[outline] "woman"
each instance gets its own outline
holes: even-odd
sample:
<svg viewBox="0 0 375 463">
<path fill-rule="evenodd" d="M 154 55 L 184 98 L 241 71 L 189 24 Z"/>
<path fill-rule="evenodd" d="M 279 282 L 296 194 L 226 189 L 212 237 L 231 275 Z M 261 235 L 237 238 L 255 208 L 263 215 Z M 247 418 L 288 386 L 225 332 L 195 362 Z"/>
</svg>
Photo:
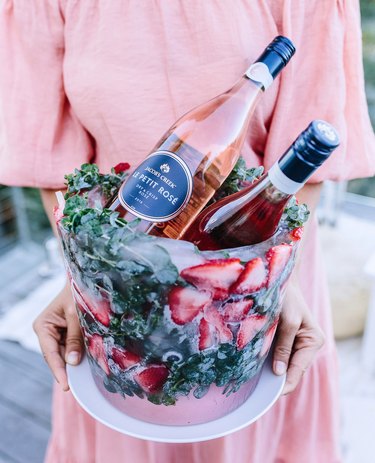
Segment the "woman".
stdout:
<svg viewBox="0 0 375 463">
<path fill-rule="evenodd" d="M 254 115 L 243 153 L 249 165 L 263 164 L 267 168 L 313 118 L 323 118 L 334 124 L 341 134 L 342 145 L 300 194 L 313 209 L 319 197 L 319 184 L 325 179 L 343 179 L 370 175 L 374 168 L 374 140 L 366 109 L 363 81 L 358 1 L 237 0 L 233 2 L 218 0 L 145 1 L 129 0 L 0 0 L 0 60 L 3 70 L 0 77 L 0 96 L 2 135 L 0 181 L 6 184 L 41 187 L 46 211 L 50 213 L 54 200 L 54 190 L 63 188 L 63 176 L 84 162 L 95 161 L 104 172 L 122 160 L 135 164 L 144 158 L 162 133 L 185 111 L 230 87 L 270 40 L 279 33 L 290 37 L 297 46 L 297 54 L 263 98 Z M 49 463 L 129 462 L 134 463 L 205 463 L 209 461 L 239 463 L 339 463 L 336 359 L 326 285 L 317 248 L 316 223 L 311 219 L 299 264 L 290 283 L 278 332 L 274 368 L 278 374 L 288 369 L 286 393 L 266 415 L 254 424 L 227 437 L 203 443 L 175 445 L 145 442 L 119 434 L 95 421 L 83 411 L 68 392 L 64 358 L 72 364 L 79 362 L 82 350 L 79 329 L 69 290 L 65 288 L 35 322 L 43 352 L 59 384 L 55 389 L 53 409 L 53 431 L 46 459 Z M 67 328 L 66 353 L 60 350 L 61 328 Z M 327 340 L 301 381 L 303 375 L 322 343 L 320 324 Z"/>
</svg>

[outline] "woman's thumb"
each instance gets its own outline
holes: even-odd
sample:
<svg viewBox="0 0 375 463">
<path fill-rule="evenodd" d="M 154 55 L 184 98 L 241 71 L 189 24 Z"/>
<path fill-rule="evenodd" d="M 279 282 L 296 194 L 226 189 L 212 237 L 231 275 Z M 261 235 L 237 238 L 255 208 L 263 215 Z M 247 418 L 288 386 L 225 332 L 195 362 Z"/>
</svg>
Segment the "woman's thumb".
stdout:
<svg viewBox="0 0 375 463">
<path fill-rule="evenodd" d="M 66 342 L 65 351 L 65 362 L 71 365 L 76 365 L 80 363 L 82 357 L 83 347 L 83 340 L 79 322 L 78 317 L 76 311 L 74 307 L 68 307 L 65 311 L 67 326 Z"/>
</svg>

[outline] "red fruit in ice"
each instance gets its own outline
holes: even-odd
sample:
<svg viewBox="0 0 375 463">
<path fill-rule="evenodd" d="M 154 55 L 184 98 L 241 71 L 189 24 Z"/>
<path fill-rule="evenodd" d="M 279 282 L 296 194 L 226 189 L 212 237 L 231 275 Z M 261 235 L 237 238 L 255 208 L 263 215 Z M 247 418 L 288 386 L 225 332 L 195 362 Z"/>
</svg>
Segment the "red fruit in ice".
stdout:
<svg viewBox="0 0 375 463">
<path fill-rule="evenodd" d="M 263 315 L 253 314 L 254 315 L 249 315 L 246 319 L 242 321 L 237 335 L 237 348 L 240 350 L 244 348 L 255 336 L 265 325 L 267 322 L 267 317 Z"/>
<path fill-rule="evenodd" d="M 303 227 L 299 227 L 292 230 L 289 235 L 290 237 L 293 241 L 297 241 L 301 240 L 301 239 L 303 235 L 304 229 Z"/>
<path fill-rule="evenodd" d="M 266 354 L 269 350 L 271 346 L 277 327 L 278 323 L 277 324 L 277 320 L 268 330 L 265 335 L 264 338 L 260 354 L 261 357 Z"/>
<path fill-rule="evenodd" d="M 103 340 L 101 336 L 97 334 L 93 334 L 88 340 L 88 349 L 90 354 L 96 361 L 100 367 L 104 370 L 107 375 L 110 373 L 107 357 L 105 351 Z"/>
<path fill-rule="evenodd" d="M 125 370 L 138 363 L 141 361 L 141 357 L 136 354 L 133 353 L 117 347 L 113 347 L 111 351 L 111 355 L 113 360 L 121 369 Z"/>
<path fill-rule="evenodd" d="M 269 265 L 269 272 L 268 281 L 267 285 L 270 286 L 277 280 L 283 271 L 290 257 L 292 250 L 292 246 L 288 244 L 283 244 L 270 248 L 266 255 Z"/>
<path fill-rule="evenodd" d="M 230 287 L 237 279 L 243 268 L 238 258 L 231 258 L 229 259 L 220 259 L 208 261 L 203 264 L 187 268 L 181 272 L 181 276 L 187 281 L 200 289 L 210 291 L 214 300 L 222 300 L 228 297 Z"/>
<path fill-rule="evenodd" d="M 147 367 L 142 371 L 134 376 L 135 381 L 139 384 L 144 391 L 152 393 L 160 391 L 163 385 L 167 379 L 169 372 L 166 366 L 162 365 L 152 365 Z"/>
<path fill-rule="evenodd" d="M 53 210 L 53 214 L 56 222 L 57 223 L 63 218 L 64 214 L 63 215 L 63 210 L 62 208 L 58 206 L 54 206 Z"/>
<path fill-rule="evenodd" d="M 130 168 L 130 164 L 126 162 L 121 162 L 123 163 L 118 163 L 114 168 L 115 173 L 118 174 L 123 172 L 129 169 Z"/>
<path fill-rule="evenodd" d="M 93 297 L 89 299 L 87 297 L 85 294 L 84 301 L 92 314 L 96 320 L 103 324 L 104 326 L 108 327 L 110 323 L 110 316 L 111 312 L 110 303 L 107 299 L 103 298 Z"/>
<path fill-rule="evenodd" d="M 209 293 L 205 291 L 198 291 L 197 289 L 190 287 L 174 287 L 170 292 L 168 298 L 171 315 L 172 320 L 177 324 L 182 325 L 192 321 L 203 309 L 211 301 L 211 297 Z"/>
<path fill-rule="evenodd" d="M 231 331 L 225 323 L 221 315 L 215 307 L 211 306 L 206 308 L 204 316 L 205 320 L 215 327 L 218 333 L 220 343 L 224 343 L 229 342 L 233 339 L 233 335 Z"/>
<path fill-rule="evenodd" d="M 109 327 L 110 321 L 110 314 L 111 312 L 110 305 L 109 301 L 105 299 L 100 299 L 102 300 L 96 300 L 92 305 L 91 303 L 90 309 L 94 317 L 105 326 Z"/>
<path fill-rule="evenodd" d="M 199 325 L 199 350 L 203 350 L 209 348 L 215 343 L 216 337 L 215 338 L 216 328 L 209 323 L 203 318 L 202 318 Z"/>
<path fill-rule="evenodd" d="M 250 294 L 260 289 L 266 285 L 267 281 L 267 275 L 266 268 L 261 258 L 259 257 L 254 259 L 253 259 L 246 264 L 244 269 L 237 280 L 230 289 L 230 293 L 243 294 Z"/>
<path fill-rule="evenodd" d="M 226 303 L 222 308 L 221 314 L 225 322 L 237 322 L 243 320 L 249 312 L 253 305 L 254 301 L 251 299 L 242 299 L 242 300 L 231 302 Z"/>
</svg>

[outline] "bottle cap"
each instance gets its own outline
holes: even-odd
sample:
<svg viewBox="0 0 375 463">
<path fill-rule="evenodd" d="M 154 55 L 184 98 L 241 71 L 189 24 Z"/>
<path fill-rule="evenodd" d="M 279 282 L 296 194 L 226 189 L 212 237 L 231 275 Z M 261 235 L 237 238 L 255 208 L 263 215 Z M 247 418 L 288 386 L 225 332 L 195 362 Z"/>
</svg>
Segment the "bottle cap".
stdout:
<svg viewBox="0 0 375 463">
<path fill-rule="evenodd" d="M 338 134 L 334 127 L 325 121 L 321 120 L 313 120 L 307 128 L 295 141 L 295 147 L 297 154 L 307 162 L 317 167 L 321 165 L 328 157 L 334 149 L 338 147 L 340 142 Z"/>
<path fill-rule="evenodd" d="M 297 138 L 291 146 L 278 162 L 278 166 L 283 173 L 291 180 L 295 182 L 304 183 L 314 172 L 330 155 L 339 145 L 339 137 L 334 127 L 327 122 L 322 120 L 314 120 L 309 125 Z"/>
<path fill-rule="evenodd" d="M 291 40 L 286 37 L 282 36 L 277 36 L 265 49 L 264 51 L 256 61 L 263 63 L 268 67 L 270 73 L 274 79 L 287 64 L 294 54 L 295 52 L 295 47 L 291 41 Z"/>
</svg>

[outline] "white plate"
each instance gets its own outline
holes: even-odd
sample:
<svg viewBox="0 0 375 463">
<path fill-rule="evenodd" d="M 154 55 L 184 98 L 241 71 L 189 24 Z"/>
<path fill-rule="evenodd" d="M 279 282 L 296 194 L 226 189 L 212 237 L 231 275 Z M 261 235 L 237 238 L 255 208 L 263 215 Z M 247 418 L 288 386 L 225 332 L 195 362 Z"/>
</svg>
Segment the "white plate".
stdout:
<svg viewBox="0 0 375 463">
<path fill-rule="evenodd" d="M 67 370 L 70 388 L 74 396 L 83 409 L 101 423 L 119 432 L 136 438 L 160 442 L 175 443 L 186 443 L 210 440 L 224 436 L 244 428 L 258 419 L 271 408 L 281 394 L 285 381 L 285 376 L 277 376 L 272 372 L 271 363 L 271 356 L 270 354 L 263 368 L 257 387 L 247 401 L 238 408 L 224 417 L 207 423 L 185 426 L 179 426 L 157 425 L 138 420 L 127 415 L 113 407 L 101 394 L 97 388 L 91 374 L 86 355 L 81 364 L 75 367 L 68 365 Z"/>
</svg>

